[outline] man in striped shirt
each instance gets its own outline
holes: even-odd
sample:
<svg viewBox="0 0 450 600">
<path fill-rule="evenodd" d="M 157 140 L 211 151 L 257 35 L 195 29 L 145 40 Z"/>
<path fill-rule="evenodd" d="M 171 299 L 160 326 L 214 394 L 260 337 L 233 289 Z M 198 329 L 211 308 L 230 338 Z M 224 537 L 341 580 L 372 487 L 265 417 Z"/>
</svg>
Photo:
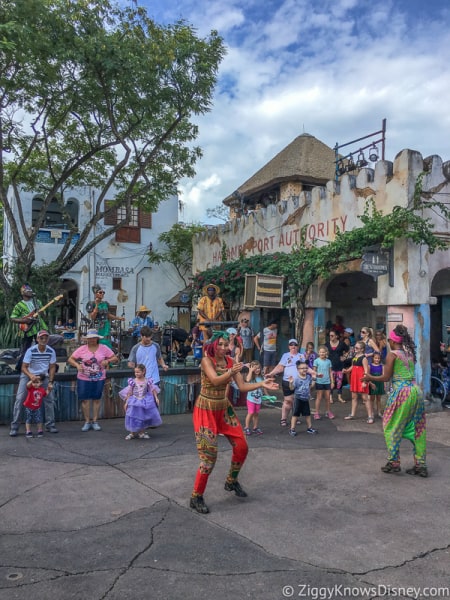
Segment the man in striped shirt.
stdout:
<svg viewBox="0 0 450 600">
<path fill-rule="evenodd" d="M 10 437 L 17 437 L 20 424 L 20 416 L 23 403 L 27 395 L 27 382 L 37 375 L 44 375 L 44 379 L 42 385 L 48 392 L 44 399 L 45 421 L 45 426 L 46 430 L 52 433 L 59 433 L 55 425 L 53 385 L 56 369 L 56 354 L 53 348 L 47 345 L 49 334 L 47 330 L 42 330 L 37 333 L 37 344 L 30 347 L 25 354 L 22 365 L 20 378 L 13 411 L 13 419 L 11 423 Z"/>
</svg>

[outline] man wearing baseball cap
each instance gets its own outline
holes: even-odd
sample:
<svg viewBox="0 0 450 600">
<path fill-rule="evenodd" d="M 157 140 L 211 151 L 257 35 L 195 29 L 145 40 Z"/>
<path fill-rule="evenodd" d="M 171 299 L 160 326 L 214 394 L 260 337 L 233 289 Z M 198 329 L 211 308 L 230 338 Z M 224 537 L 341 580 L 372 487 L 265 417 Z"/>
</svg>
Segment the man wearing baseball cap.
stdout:
<svg viewBox="0 0 450 600">
<path fill-rule="evenodd" d="M 58 433 L 55 423 L 53 386 L 56 369 L 56 354 L 53 348 L 47 345 L 50 333 L 46 330 L 41 330 L 37 332 L 37 344 L 32 346 L 26 351 L 21 368 L 21 373 L 15 401 L 13 409 L 13 418 L 11 425 L 10 436 L 15 437 L 18 435 L 22 405 L 27 395 L 27 384 L 34 376 L 39 375 L 43 376 L 42 386 L 47 390 L 47 394 L 44 398 L 45 424 L 46 430 L 52 433 Z"/>
</svg>

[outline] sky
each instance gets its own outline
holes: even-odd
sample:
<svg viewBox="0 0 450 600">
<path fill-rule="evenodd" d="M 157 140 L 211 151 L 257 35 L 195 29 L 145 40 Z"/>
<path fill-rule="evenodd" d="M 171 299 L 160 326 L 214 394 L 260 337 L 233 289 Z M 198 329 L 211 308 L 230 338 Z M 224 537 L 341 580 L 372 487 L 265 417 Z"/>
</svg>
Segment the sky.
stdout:
<svg viewBox="0 0 450 600">
<path fill-rule="evenodd" d="M 196 143 L 203 149 L 203 157 L 197 162 L 196 177 L 179 182 L 180 198 L 183 205 L 179 220 L 186 222 L 219 223 L 217 219 L 207 218 L 206 209 L 215 207 L 300 134 L 307 132 L 331 147 L 346 143 L 381 129 L 383 117 L 387 119 L 386 142 L 386 160 L 393 160 L 398 152 L 406 148 L 420 151 L 424 157 L 437 153 L 445 161 L 450 159 L 450 0 L 227 0 L 138 0 L 156 21 L 166 24 L 182 18 L 195 27 L 199 36 L 204 38 L 214 28 L 223 38 L 228 52 L 221 64 L 211 112 L 196 120 L 200 132 Z"/>
</svg>

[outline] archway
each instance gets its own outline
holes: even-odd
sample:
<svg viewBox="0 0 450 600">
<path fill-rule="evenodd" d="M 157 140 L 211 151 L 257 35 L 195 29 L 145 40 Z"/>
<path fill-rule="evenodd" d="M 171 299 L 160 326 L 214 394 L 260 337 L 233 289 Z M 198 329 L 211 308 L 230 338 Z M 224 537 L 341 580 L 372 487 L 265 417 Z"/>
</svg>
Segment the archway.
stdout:
<svg viewBox="0 0 450 600">
<path fill-rule="evenodd" d="M 337 315 L 343 316 L 344 325 L 353 329 L 356 334 L 364 326 L 369 326 L 375 329 L 385 329 L 386 306 L 375 306 L 373 301 L 377 296 L 377 282 L 371 277 L 359 271 L 343 273 L 335 276 L 328 283 L 326 291 L 326 300 L 330 303 L 330 307 L 327 311 L 327 321 L 334 323 Z"/>
</svg>

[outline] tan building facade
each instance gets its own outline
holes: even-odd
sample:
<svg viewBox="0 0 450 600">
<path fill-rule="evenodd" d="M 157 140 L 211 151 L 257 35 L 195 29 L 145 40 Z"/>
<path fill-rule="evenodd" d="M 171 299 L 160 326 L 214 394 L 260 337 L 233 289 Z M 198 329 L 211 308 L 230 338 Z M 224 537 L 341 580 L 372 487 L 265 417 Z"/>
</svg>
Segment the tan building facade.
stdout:
<svg viewBox="0 0 450 600">
<path fill-rule="evenodd" d="M 292 252 L 300 242 L 300 230 L 306 228 L 306 238 L 320 245 L 332 241 L 338 230 L 344 232 L 362 226 L 360 218 L 368 199 L 373 198 L 377 209 L 388 215 L 395 206 L 411 207 L 418 176 L 423 172 L 422 199 L 432 198 L 448 204 L 450 200 L 450 161 L 444 162 L 438 155 L 424 159 L 420 153 L 412 150 L 402 150 L 393 161 L 379 161 L 373 168 L 363 168 L 356 175 L 344 174 L 337 183 L 333 178 L 334 166 L 332 162 L 330 180 L 316 186 L 313 181 L 321 178 L 315 173 L 285 173 L 277 179 L 276 172 L 268 172 L 264 183 L 264 168 L 258 174 L 257 185 L 251 186 L 252 178 L 225 200 L 234 218 L 226 224 L 213 228 L 197 237 L 194 246 L 193 273 L 203 271 L 220 263 L 225 242 L 228 261 L 237 260 L 240 255 L 272 254 L 278 252 Z M 392 255 L 393 265 L 391 272 L 374 277 L 361 272 L 361 260 L 348 264 L 347 269 L 313 285 L 309 291 L 303 341 L 320 342 L 327 323 L 342 314 L 345 324 L 357 331 L 364 325 L 389 330 L 399 322 L 405 324 L 413 335 L 418 348 L 417 376 L 426 391 L 430 375 L 430 359 L 439 355 L 439 340 L 446 339 L 446 325 L 450 323 L 450 250 L 430 254 L 427 248 L 399 239 L 395 244 Z M 424 206 L 423 216 L 431 219 L 438 235 L 450 242 L 450 224 L 444 216 Z M 322 143 L 311 136 L 305 136 L 311 152 L 316 141 L 322 153 Z M 297 171 L 306 165 L 297 165 Z"/>
</svg>

